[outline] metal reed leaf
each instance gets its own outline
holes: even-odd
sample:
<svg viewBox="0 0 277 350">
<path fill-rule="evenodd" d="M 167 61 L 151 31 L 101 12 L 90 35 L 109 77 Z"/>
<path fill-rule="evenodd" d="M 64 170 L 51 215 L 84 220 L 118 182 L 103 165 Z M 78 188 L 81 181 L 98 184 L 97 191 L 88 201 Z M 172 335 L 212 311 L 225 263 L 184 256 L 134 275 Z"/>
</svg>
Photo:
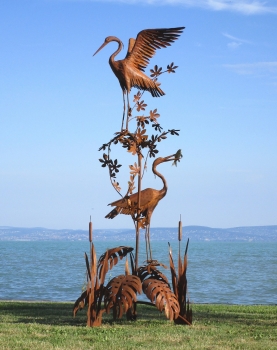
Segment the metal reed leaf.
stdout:
<svg viewBox="0 0 277 350">
<path fill-rule="evenodd" d="M 172 251 L 169 243 L 168 242 L 169 248 L 169 254 L 170 266 L 172 281 L 172 287 L 174 292 L 178 299 L 178 292 L 177 283 L 178 283 L 176 271 L 174 264 L 173 258 L 172 255 Z"/>
<path fill-rule="evenodd" d="M 87 255 L 85 252 L 85 260 L 86 264 L 87 272 L 88 275 L 90 280 L 91 280 L 91 275 L 90 271 L 89 260 Z"/>
<path fill-rule="evenodd" d="M 130 275 L 129 264 L 128 266 L 128 261 L 126 258 L 125 265 L 125 273 L 126 277 L 128 275 Z"/>
<path fill-rule="evenodd" d="M 183 267 L 181 257 L 179 254 L 178 259 L 178 280 L 180 280 L 181 275 L 182 277 L 183 271 Z"/>
<path fill-rule="evenodd" d="M 135 260 L 134 256 L 132 252 L 131 251 L 129 256 L 130 258 L 131 267 L 132 275 L 136 275 L 135 264 Z"/>
<path fill-rule="evenodd" d="M 189 238 L 188 238 L 185 251 L 185 257 L 187 254 L 189 242 Z"/>
<path fill-rule="evenodd" d="M 88 293 L 86 289 L 81 295 L 75 302 L 73 308 L 73 316 L 75 317 L 78 311 L 83 309 L 87 304 L 88 300 L 87 301 Z"/>
</svg>

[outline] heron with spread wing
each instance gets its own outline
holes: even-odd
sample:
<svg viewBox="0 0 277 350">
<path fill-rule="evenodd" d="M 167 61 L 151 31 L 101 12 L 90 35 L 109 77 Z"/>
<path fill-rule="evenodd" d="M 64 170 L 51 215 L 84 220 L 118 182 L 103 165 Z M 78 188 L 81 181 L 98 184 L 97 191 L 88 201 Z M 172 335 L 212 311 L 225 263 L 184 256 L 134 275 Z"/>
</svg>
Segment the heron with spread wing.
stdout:
<svg viewBox="0 0 277 350">
<path fill-rule="evenodd" d="M 110 56 L 109 61 L 111 68 L 118 79 L 123 93 L 123 110 L 122 129 L 123 129 L 125 114 L 125 92 L 127 95 L 127 105 L 126 128 L 128 130 L 128 116 L 130 107 L 129 102 L 129 94 L 132 87 L 135 87 L 141 90 L 149 91 L 153 97 L 159 97 L 165 94 L 160 88 L 157 83 L 145 74 L 144 70 L 149 63 L 149 61 L 155 54 L 156 49 L 164 48 L 171 45 L 180 35 L 183 31 L 185 27 L 179 27 L 175 28 L 155 29 L 146 29 L 139 32 L 136 39 L 130 38 L 129 41 L 128 51 L 125 59 L 115 61 L 115 57 L 123 49 L 123 44 L 120 39 L 114 36 L 108 36 L 98 50 L 94 54 L 95 55 L 104 47 L 109 43 L 114 41 L 118 43 L 118 49 Z"/>
</svg>

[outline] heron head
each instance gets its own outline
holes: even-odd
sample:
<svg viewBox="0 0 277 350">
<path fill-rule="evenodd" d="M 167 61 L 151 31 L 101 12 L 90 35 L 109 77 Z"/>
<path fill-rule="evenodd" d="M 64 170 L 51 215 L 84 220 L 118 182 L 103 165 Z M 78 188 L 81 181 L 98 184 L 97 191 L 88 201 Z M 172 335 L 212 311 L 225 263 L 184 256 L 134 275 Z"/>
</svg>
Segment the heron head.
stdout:
<svg viewBox="0 0 277 350">
<path fill-rule="evenodd" d="M 105 38 L 105 43 L 107 44 L 113 41 L 115 41 L 116 38 L 113 36 L 109 36 Z"/>
<path fill-rule="evenodd" d="M 176 164 L 174 165 L 178 164 L 175 162 L 180 161 L 180 158 L 182 158 L 181 150 L 178 150 L 175 154 L 165 157 L 160 157 L 156 159 L 153 163 L 153 167 L 158 165 L 159 164 L 164 162 L 173 161 L 173 165 Z"/>
<path fill-rule="evenodd" d="M 93 56 L 95 55 L 109 43 L 113 41 L 115 41 L 122 44 L 123 47 L 123 44 L 117 37 L 113 36 L 109 36 L 107 37 L 106 37 L 104 42 L 99 48 L 93 55 Z"/>
</svg>

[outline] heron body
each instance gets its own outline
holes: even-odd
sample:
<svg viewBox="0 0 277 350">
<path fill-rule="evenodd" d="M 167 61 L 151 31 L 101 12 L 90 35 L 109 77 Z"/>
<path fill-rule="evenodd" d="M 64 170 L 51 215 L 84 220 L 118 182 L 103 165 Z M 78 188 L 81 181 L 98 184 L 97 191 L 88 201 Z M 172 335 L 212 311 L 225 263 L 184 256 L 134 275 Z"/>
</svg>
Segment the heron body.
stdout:
<svg viewBox="0 0 277 350">
<path fill-rule="evenodd" d="M 149 63 L 150 58 L 154 57 L 155 50 L 165 47 L 170 46 L 172 42 L 178 39 L 184 28 L 185 27 L 176 27 L 178 28 L 156 29 L 146 29 L 139 32 L 136 39 L 129 39 L 129 46 L 125 59 L 115 61 L 115 58 L 122 49 L 123 47 L 121 40 L 114 36 L 108 36 L 98 50 L 94 54 L 96 54 L 110 42 L 118 42 L 118 49 L 110 56 L 109 61 L 111 68 L 119 81 L 123 94 L 124 107 L 123 110 L 123 120 L 124 122 L 125 108 L 125 102 L 124 93 L 127 92 L 128 111 L 130 107 L 128 94 L 133 86 L 141 90 L 149 91 L 153 97 L 159 97 L 165 94 L 160 88 L 157 83 L 145 74 L 144 70 Z M 127 118 L 127 124 L 128 122 L 128 116 Z"/>
<path fill-rule="evenodd" d="M 147 225 L 150 224 L 151 217 L 154 210 L 160 200 L 166 195 L 167 189 L 163 187 L 161 190 L 151 189 L 153 188 L 147 188 L 141 191 L 140 206 L 140 210 L 144 215 L 146 220 L 145 221 Z M 138 203 L 138 193 L 131 194 L 132 195 L 113 202 L 108 204 L 115 207 L 110 213 L 105 216 L 105 218 L 112 219 L 119 214 L 132 215 L 136 214 Z"/>
<path fill-rule="evenodd" d="M 123 93 L 130 93 L 132 86 L 142 90 L 146 90 L 150 92 L 154 98 L 156 97 L 164 95 L 164 93 L 154 81 L 140 70 L 133 65 L 129 64 L 128 56 L 129 54 L 129 49 L 125 59 L 115 61 L 114 58 L 117 53 L 117 51 L 110 57 L 109 62 L 111 68 L 114 73 L 118 79 Z M 108 37 L 110 41 L 117 41 L 119 44 L 119 53 L 123 45 L 119 39 L 115 37 Z"/>
</svg>

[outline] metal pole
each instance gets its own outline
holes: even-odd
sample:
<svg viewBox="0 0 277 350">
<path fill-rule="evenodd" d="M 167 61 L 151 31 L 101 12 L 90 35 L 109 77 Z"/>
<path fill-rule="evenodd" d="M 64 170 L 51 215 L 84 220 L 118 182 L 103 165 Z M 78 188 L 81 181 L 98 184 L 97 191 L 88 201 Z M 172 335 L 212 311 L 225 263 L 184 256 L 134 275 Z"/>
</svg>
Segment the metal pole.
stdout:
<svg viewBox="0 0 277 350">
<path fill-rule="evenodd" d="M 140 213 L 140 209 L 141 191 L 141 181 L 142 173 L 141 162 L 142 156 L 139 152 L 138 157 L 138 165 L 140 170 L 138 180 L 138 194 L 137 213 L 137 217 L 139 218 Z M 136 226 L 136 249 L 135 264 L 135 268 L 136 272 L 138 268 L 138 264 L 139 246 L 139 238 L 140 230 L 139 221 L 137 221 Z"/>
</svg>

